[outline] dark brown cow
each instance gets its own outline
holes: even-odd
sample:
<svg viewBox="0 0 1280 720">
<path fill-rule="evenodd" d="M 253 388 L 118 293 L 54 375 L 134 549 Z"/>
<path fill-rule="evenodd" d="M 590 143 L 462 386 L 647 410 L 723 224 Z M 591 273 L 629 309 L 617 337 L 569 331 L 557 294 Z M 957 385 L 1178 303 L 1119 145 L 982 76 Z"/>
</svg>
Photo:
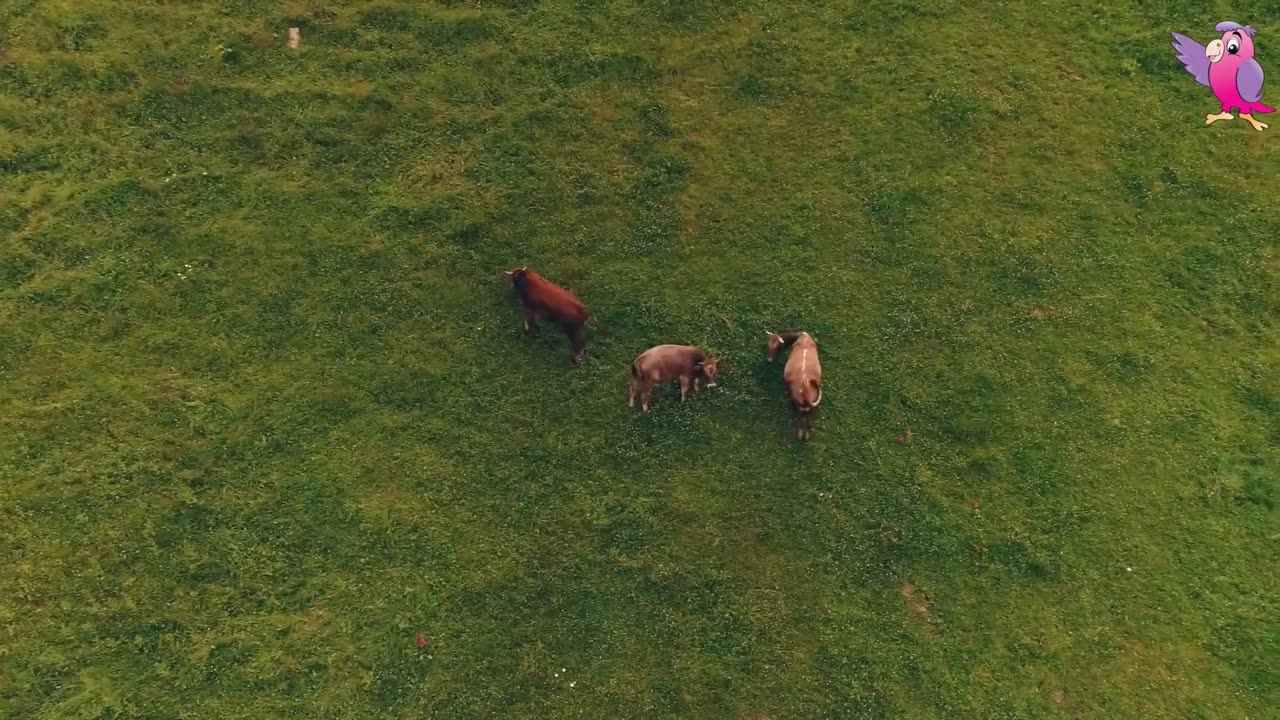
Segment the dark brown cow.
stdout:
<svg viewBox="0 0 1280 720">
<path fill-rule="evenodd" d="M 821 375 L 817 344 L 809 333 L 799 332 L 768 333 L 768 356 L 771 363 L 781 350 L 790 347 L 790 355 L 782 373 L 792 404 L 798 416 L 797 435 L 802 441 L 811 438 L 813 418 L 822 398 Z"/>
<path fill-rule="evenodd" d="M 515 289 L 520 303 L 522 326 L 524 332 L 529 333 L 539 320 L 552 322 L 560 326 L 570 340 L 572 361 L 575 366 L 582 361 L 585 343 L 585 325 L 589 314 L 583 303 L 568 291 L 554 284 L 526 267 L 522 267 L 505 273 L 508 284 Z"/>
<path fill-rule="evenodd" d="M 649 410 L 652 391 L 656 385 L 663 385 L 675 378 L 679 381 L 681 401 L 685 401 L 691 385 L 696 392 L 699 379 L 705 379 L 708 387 L 715 387 L 719 363 L 708 357 L 706 352 L 694 346 L 665 344 L 653 347 L 640 354 L 632 364 L 632 376 L 628 396 L 628 406 L 633 408 L 638 400 L 644 413 Z"/>
</svg>

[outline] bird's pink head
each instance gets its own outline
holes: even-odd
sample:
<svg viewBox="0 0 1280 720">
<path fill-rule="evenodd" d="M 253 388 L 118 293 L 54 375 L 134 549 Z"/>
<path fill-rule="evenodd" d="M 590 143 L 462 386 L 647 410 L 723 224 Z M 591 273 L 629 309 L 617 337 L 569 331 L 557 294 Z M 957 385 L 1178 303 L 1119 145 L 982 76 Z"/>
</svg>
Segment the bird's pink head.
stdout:
<svg viewBox="0 0 1280 720">
<path fill-rule="evenodd" d="M 1212 64 L 1225 63 L 1230 66 L 1237 66 L 1246 60 L 1254 57 L 1254 46 L 1253 37 L 1256 32 L 1254 28 L 1227 21 L 1218 23 L 1215 29 L 1223 33 L 1220 39 L 1213 40 L 1205 47 L 1205 53 Z"/>
</svg>

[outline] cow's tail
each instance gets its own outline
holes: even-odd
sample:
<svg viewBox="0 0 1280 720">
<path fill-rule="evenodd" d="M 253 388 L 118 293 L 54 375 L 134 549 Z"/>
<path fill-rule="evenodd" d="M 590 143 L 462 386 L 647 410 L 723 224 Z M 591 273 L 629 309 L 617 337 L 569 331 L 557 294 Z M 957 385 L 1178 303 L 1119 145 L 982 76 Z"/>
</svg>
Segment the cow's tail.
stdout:
<svg viewBox="0 0 1280 720">
<path fill-rule="evenodd" d="M 805 403 L 800 406 L 801 413 L 808 414 L 810 413 L 820 405 L 822 398 L 822 389 L 820 384 L 813 380 L 809 380 L 809 385 L 817 390 L 817 396 L 812 403 Z"/>
</svg>

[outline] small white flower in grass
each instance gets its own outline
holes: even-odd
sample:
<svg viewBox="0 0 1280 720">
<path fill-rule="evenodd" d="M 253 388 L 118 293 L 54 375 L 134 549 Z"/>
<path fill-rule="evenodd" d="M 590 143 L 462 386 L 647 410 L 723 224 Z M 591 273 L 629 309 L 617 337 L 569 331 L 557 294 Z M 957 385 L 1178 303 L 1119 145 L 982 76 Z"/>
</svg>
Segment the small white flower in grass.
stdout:
<svg viewBox="0 0 1280 720">
<path fill-rule="evenodd" d="M 569 683 L 569 686 L 572 688 L 576 686 L 576 681 L 573 681 Z"/>
<path fill-rule="evenodd" d="M 1126 569 L 1128 572 L 1132 572 L 1133 570 L 1133 568 L 1131 567 L 1126 567 Z"/>
</svg>

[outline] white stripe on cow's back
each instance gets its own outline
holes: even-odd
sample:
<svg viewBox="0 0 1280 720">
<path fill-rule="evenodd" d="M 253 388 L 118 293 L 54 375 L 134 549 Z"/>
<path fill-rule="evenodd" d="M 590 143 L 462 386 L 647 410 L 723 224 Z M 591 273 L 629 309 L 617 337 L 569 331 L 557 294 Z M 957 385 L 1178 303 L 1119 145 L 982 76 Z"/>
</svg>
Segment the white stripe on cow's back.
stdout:
<svg viewBox="0 0 1280 720">
<path fill-rule="evenodd" d="M 806 344 L 802 349 L 801 383 L 802 387 L 808 384 L 807 369 L 807 355 L 808 347 Z M 810 407 L 817 407 L 821 401 L 822 393 L 821 386 L 818 389 L 818 397 Z M 812 342 L 812 337 L 805 331 L 801 337 L 810 339 Z"/>
</svg>

